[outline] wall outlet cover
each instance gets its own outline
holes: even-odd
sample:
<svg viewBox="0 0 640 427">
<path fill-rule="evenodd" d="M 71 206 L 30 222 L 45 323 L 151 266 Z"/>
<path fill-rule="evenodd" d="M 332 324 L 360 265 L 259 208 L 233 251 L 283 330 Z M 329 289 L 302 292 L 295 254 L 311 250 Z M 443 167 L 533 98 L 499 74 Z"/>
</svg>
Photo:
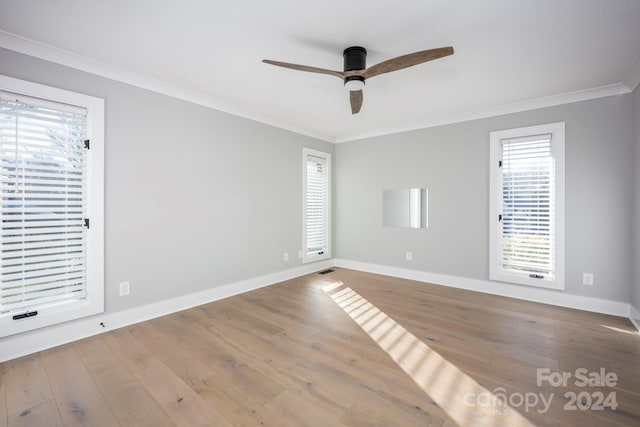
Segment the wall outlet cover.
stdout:
<svg viewBox="0 0 640 427">
<path fill-rule="evenodd" d="M 130 282 L 121 282 L 119 285 L 119 295 L 121 296 L 125 296 L 130 294 Z"/>
</svg>

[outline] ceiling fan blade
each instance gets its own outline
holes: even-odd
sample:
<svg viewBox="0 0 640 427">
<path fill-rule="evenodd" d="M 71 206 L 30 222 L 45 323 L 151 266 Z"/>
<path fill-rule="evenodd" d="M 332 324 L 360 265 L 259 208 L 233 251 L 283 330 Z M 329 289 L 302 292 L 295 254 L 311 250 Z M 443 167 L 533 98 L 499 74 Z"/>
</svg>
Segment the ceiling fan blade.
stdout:
<svg viewBox="0 0 640 427">
<path fill-rule="evenodd" d="M 361 75 L 366 79 L 382 74 L 403 69 L 426 62 L 454 54 L 454 47 L 442 47 L 444 48 L 439 48 L 421 51 L 401 56 L 379 63 L 364 70 Z"/>
<path fill-rule="evenodd" d="M 302 65 L 264 59 L 262 62 L 273 65 L 291 69 L 302 71 L 324 74 L 333 75 L 342 79 L 344 76 L 342 72 L 330 70 L 314 67 Z"/>
<path fill-rule="evenodd" d="M 362 106 L 363 100 L 363 92 L 362 90 L 358 90 L 356 91 L 350 91 L 350 102 L 351 106 L 352 114 L 357 114 L 360 110 Z"/>
</svg>

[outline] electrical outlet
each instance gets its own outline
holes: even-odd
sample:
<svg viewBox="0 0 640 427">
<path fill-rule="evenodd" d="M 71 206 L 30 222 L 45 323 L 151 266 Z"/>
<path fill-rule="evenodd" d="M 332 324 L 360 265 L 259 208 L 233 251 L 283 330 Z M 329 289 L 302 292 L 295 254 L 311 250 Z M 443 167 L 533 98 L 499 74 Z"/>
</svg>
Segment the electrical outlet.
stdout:
<svg viewBox="0 0 640 427">
<path fill-rule="evenodd" d="M 130 282 L 121 282 L 119 285 L 119 295 L 121 296 L 125 296 L 130 294 Z"/>
<path fill-rule="evenodd" d="M 583 282 L 582 280 L 583 285 L 585 285 L 592 286 L 594 283 L 594 274 L 592 273 L 583 273 Z"/>
<path fill-rule="evenodd" d="M 406 260 L 408 261 L 412 261 L 413 255 L 413 254 L 411 251 L 407 251 L 406 254 Z"/>
<path fill-rule="evenodd" d="M 289 260 L 289 253 L 287 252 L 285 252 L 283 258 L 284 258 L 284 262 L 288 262 Z"/>
</svg>

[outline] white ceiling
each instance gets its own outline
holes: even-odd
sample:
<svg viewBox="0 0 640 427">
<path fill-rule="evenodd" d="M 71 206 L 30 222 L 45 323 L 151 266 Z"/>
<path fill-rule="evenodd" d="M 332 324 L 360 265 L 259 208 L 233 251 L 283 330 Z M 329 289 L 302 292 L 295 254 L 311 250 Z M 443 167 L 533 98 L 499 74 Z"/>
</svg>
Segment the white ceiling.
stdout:
<svg viewBox="0 0 640 427">
<path fill-rule="evenodd" d="M 26 0 L 22 1 L 0 0 L 0 46 L 131 83 L 280 127 L 335 142 L 632 91 L 640 80 L 640 1 L 636 0 L 339 0 L 249 0 L 241 1 L 173 0 Z M 351 115 L 347 91 L 339 79 L 332 76 L 295 71 L 263 64 L 265 58 L 342 71 L 342 49 L 357 44 L 368 49 L 367 65 L 415 51 L 452 45 L 455 55 L 367 80 L 361 114 Z"/>
</svg>

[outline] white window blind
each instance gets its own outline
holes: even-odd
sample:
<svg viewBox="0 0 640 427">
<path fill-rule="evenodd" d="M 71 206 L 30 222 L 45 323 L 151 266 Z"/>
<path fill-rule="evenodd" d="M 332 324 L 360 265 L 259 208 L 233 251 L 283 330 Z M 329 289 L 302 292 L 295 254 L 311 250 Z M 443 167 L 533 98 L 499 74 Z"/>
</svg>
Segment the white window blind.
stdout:
<svg viewBox="0 0 640 427">
<path fill-rule="evenodd" d="M 0 188 L 2 199 L 0 209 L 1 224 L 0 281 L 0 314 L 27 312 L 41 307 L 85 298 L 87 294 L 86 265 L 86 243 L 87 173 L 85 140 L 87 133 L 87 111 L 83 108 L 9 93 L 0 92 Z"/>
<path fill-rule="evenodd" d="M 514 129 L 490 132 L 490 159 L 491 163 L 490 186 L 490 279 L 552 289 L 564 289 L 564 168 L 565 124 L 561 122 Z"/>
<path fill-rule="evenodd" d="M 510 270 L 527 274 L 532 278 L 554 278 L 554 192 L 555 186 L 553 160 L 551 153 L 551 134 L 502 140 L 502 245 L 501 261 L 503 270 Z"/>
<path fill-rule="evenodd" d="M 304 212 L 303 231 L 303 261 L 308 262 L 330 257 L 329 248 L 330 182 L 330 158 L 328 154 L 305 149 L 303 154 L 304 168 L 304 195 L 303 208 Z"/>
<path fill-rule="evenodd" d="M 307 158 L 307 199 L 306 203 L 307 217 L 306 216 L 307 253 L 321 254 L 326 248 L 325 234 L 325 228 L 327 212 L 327 203 L 326 199 L 327 185 L 327 171 L 325 159 L 309 155 Z"/>
</svg>

